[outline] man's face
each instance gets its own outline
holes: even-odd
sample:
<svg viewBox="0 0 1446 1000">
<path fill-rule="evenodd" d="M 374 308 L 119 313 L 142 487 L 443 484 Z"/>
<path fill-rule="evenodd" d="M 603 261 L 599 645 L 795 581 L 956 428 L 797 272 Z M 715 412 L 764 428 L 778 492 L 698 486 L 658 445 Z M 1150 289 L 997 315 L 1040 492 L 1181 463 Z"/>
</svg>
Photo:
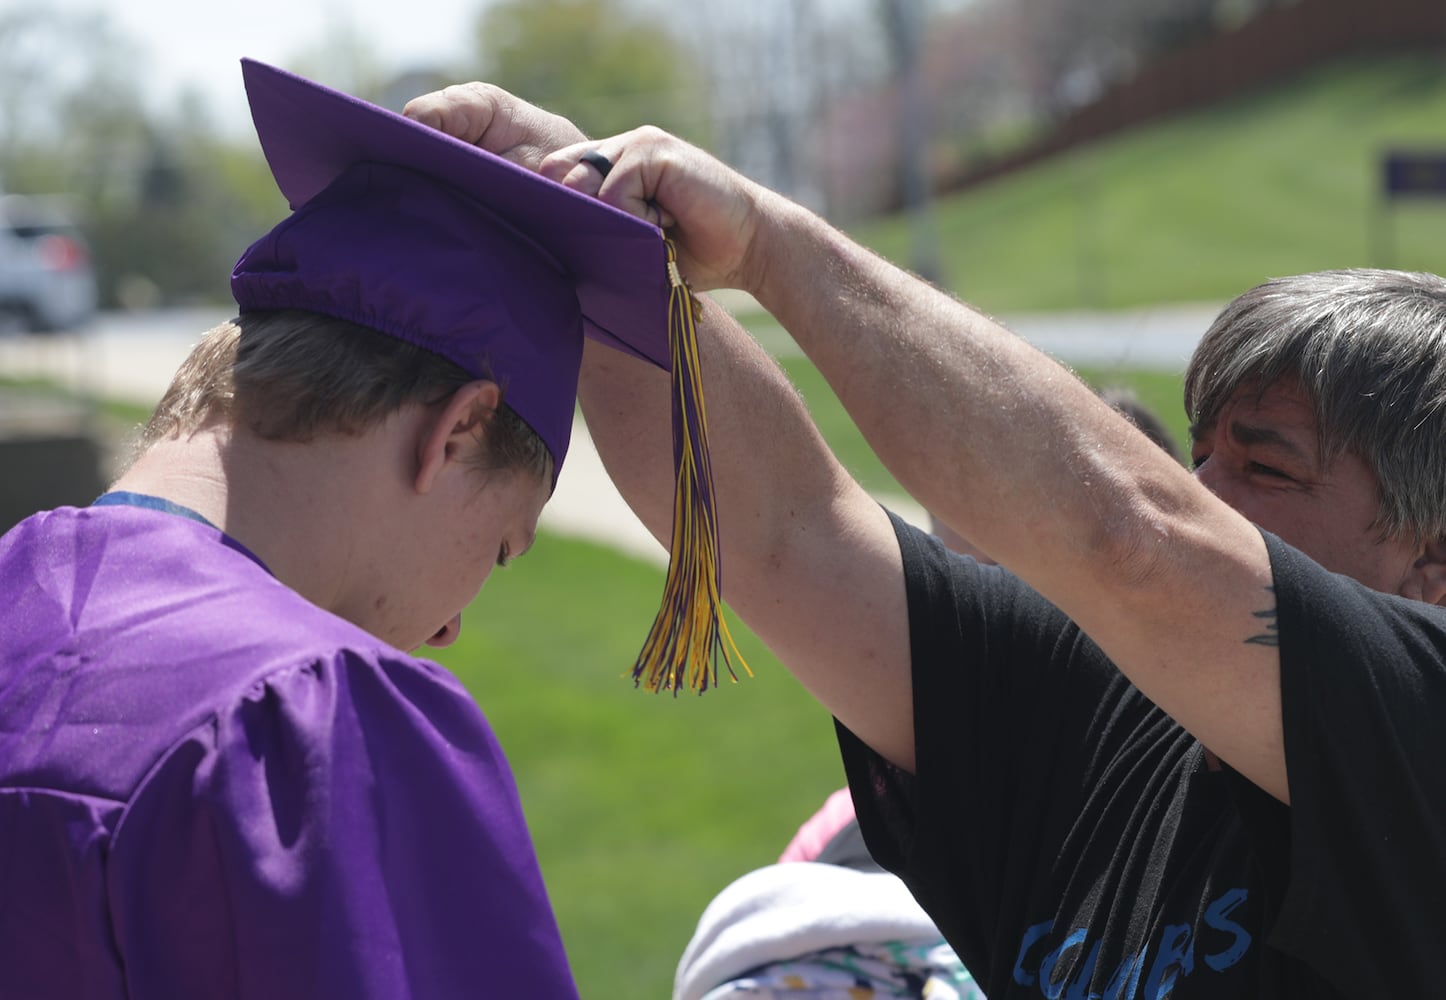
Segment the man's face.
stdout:
<svg viewBox="0 0 1446 1000">
<path fill-rule="evenodd" d="M 1248 519 L 1306 554 L 1324 567 L 1349 576 L 1377 590 L 1396 594 L 1423 549 L 1407 540 L 1382 539 L 1374 524 L 1378 511 L 1378 484 L 1373 470 L 1356 454 L 1343 454 L 1326 467 L 1322 464 L 1316 419 L 1306 394 L 1294 381 L 1281 380 L 1258 396 L 1251 387 L 1236 391 L 1212 425 L 1192 429 L 1192 456 L 1196 479 Z"/>
</svg>

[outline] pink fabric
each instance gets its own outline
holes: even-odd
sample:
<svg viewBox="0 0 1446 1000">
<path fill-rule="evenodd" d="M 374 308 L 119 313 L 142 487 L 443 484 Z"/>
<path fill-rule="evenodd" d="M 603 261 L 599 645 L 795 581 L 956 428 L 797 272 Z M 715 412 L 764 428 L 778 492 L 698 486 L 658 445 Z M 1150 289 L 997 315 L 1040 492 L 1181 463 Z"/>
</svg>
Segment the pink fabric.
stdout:
<svg viewBox="0 0 1446 1000">
<path fill-rule="evenodd" d="M 855 817 L 854 804 L 849 791 L 846 787 L 832 793 L 821 808 L 799 828 L 779 859 L 780 863 L 813 861 L 834 836 Z"/>
</svg>

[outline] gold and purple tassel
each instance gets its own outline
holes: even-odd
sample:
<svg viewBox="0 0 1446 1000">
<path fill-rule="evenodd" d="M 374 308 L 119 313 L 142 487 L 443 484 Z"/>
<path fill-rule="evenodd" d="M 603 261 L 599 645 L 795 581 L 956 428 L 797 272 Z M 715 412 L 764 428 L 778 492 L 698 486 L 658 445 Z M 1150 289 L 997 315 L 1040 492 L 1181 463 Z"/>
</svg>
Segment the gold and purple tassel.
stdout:
<svg viewBox="0 0 1446 1000">
<path fill-rule="evenodd" d="M 676 481 L 670 555 L 662 605 L 632 671 L 634 682 L 654 692 L 672 690 L 675 696 L 685 686 L 700 693 L 717 684 L 720 659 L 733 683 L 738 680 L 733 661 L 752 676 L 728 629 L 722 608 L 719 536 L 713 476 L 709 456 L 696 315 L 701 307 L 678 270 L 674 244 L 665 238 L 671 289 L 668 310 L 669 341 L 672 359 L 672 424 Z"/>
</svg>

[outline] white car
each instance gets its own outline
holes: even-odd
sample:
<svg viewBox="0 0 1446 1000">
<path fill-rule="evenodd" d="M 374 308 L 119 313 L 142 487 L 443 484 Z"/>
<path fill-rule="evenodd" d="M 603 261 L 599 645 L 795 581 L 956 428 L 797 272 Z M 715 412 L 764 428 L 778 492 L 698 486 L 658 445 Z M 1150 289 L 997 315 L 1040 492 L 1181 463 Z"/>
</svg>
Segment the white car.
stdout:
<svg viewBox="0 0 1446 1000">
<path fill-rule="evenodd" d="M 18 322 L 22 328 L 37 332 L 71 329 L 86 322 L 96 310 L 97 292 L 88 246 L 58 198 L 6 195 L 0 197 L 0 327 Z"/>
</svg>

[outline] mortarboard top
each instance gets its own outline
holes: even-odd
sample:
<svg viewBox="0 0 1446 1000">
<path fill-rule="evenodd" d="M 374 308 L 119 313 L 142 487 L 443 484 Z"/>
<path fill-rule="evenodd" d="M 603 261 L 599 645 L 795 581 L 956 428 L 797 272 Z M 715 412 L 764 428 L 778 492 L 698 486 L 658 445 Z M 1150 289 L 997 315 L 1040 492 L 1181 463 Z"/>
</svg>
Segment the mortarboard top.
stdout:
<svg viewBox="0 0 1446 1000">
<path fill-rule="evenodd" d="M 232 275 L 232 291 L 242 311 L 296 308 L 346 319 L 423 347 L 503 386 L 507 404 L 540 435 L 560 470 L 570 438 L 584 335 L 673 371 L 675 465 L 678 473 L 670 563 L 662 608 L 632 674 L 651 689 L 679 689 L 683 682 L 700 691 L 716 680 L 719 655 L 732 673 L 731 658 L 737 655 L 721 613 L 716 524 L 693 321 L 695 302 L 672 264 L 672 248 L 657 227 L 510 162 L 393 112 L 248 58 L 241 65 L 256 131 L 271 171 L 294 212 L 244 252 Z"/>
</svg>

